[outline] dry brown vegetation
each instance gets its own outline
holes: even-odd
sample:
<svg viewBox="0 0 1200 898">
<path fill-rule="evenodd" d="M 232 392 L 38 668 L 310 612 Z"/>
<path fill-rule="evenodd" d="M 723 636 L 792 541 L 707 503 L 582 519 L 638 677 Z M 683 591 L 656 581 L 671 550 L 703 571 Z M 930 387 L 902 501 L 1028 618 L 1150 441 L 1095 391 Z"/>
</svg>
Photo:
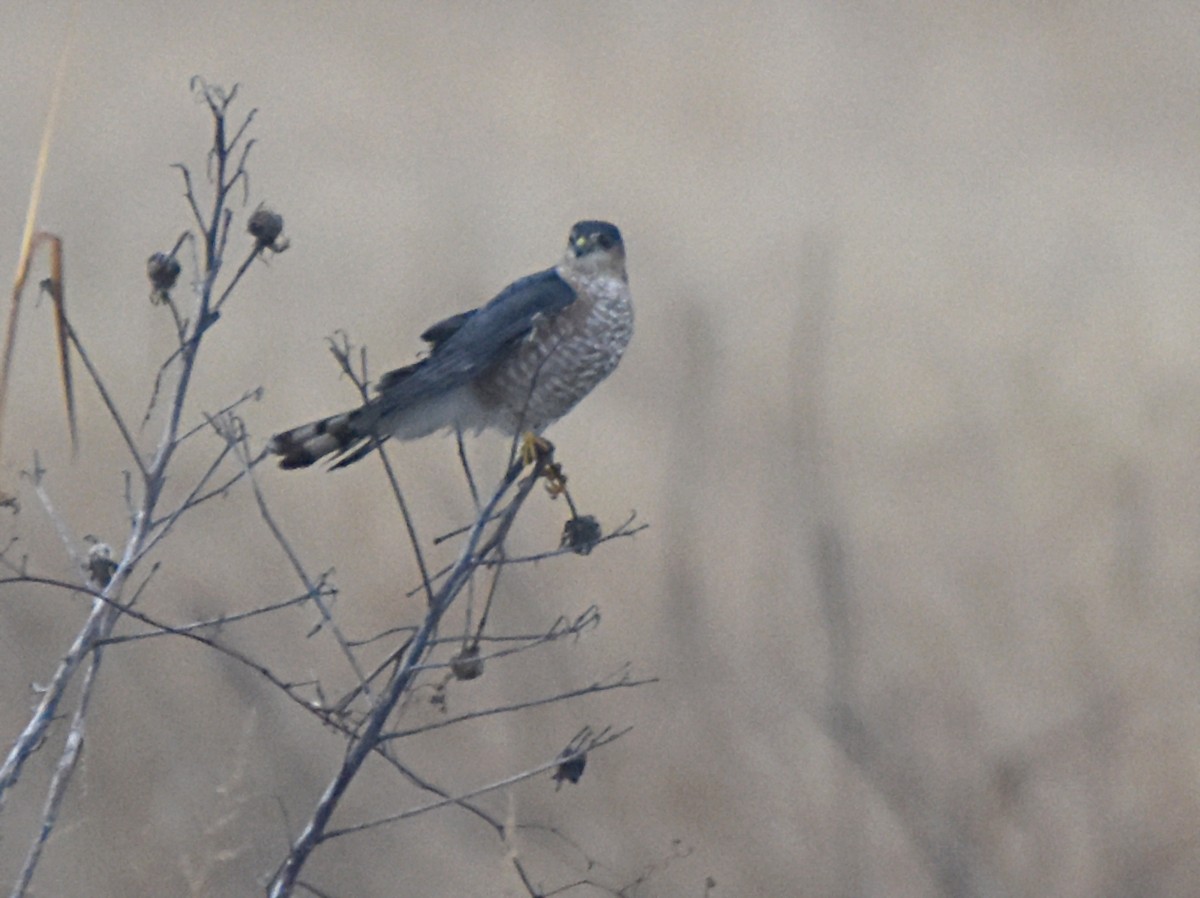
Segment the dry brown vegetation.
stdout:
<svg viewBox="0 0 1200 898">
<path fill-rule="evenodd" d="M 496 624 L 516 632 L 597 604 L 604 626 L 567 652 L 489 673 L 449 695 L 452 711 L 573 686 L 631 660 L 661 683 L 413 742 L 405 758 L 432 778 L 482 783 L 531 766 L 585 723 L 635 726 L 559 793 L 545 776 L 491 798 L 493 813 L 568 831 L 613 889 L 655 868 L 637 895 L 719 895 L 1191 895 L 1200 867 L 1197 844 L 1200 531 L 1200 367 L 1194 347 L 1200 328 L 1200 25 L 1188 4 L 1062 6 L 763 4 L 735 16 L 718 5 L 355 6 L 207 4 L 204 25 L 148 4 L 85 5 L 39 222 L 65 238 L 72 321 L 135 419 L 173 325 L 147 298 L 144 259 L 188 223 L 171 162 L 193 160 L 208 131 L 185 89 L 193 73 L 241 85 L 259 114 L 252 192 L 284 212 L 293 247 L 245 285 L 197 374 L 194 418 L 261 384 L 265 396 L 244 414 L 252 440 L 353 399 L 321 341 L 339 327 L 368 344 L 377 370 L 411 360 L 420 328 L 553 259 L 571 222 L 594 215 L 618 222 L 628 244 L 639 331 L 619 373 L 552 433 L 578 499 L 610 527 L 635 508 L 652 529 L 584 559 L 546 564 L 505 581 Z M 342 745 L 239 666 L 201 646 L 157 640 L 108 653 L 81 769 L 35 886 L 42 895 L 255 894 L 341 758 Z M 273 508 L 316 570 L 335 566 L 342 626 L 371 634 L 402 618 L 411 585 L 402 525 L 375 465 L 334 473 L 261 471 Z M 59 511 L 75 533 L 115 540 L 126 530 L 119 438 L 86 386 L 79 393 L 81 454 L 72 462 L 57 388 L 50 310 L 30 305 L 22 319 L 0 485 L 15 491 L 37 451 Z M 496 835 L 462 812 L 445 811 L 341 841 L 312 862 L 312 881 L 338 895 L 523 895 Z M 244 494 L 199 510 L 189 537 L 168 547 L 146 608 L 177 622 L 235 612 L 296 591 L 285 562 Z M 0 9 L 5 73 L 0 244 L 15 253 L 66 8 Z M 0 738 L 15 739 L 41 684 L 88 613 L 85 601 L 47 590 L 0 589 Z M 432 535 L 471 511 L 451 440 L 430 439 L 394 454 L 421 528 Z M 0 874 L 20 866 L 62 730 L 35 759 L 0 820 Z M 54 529 L 27 495 L 20 515 L 0 522 L 48 576 L 75 576 Z M 329 652 L 299 619 L 243 637 L 272 664 L 320 668 Z M 582 855 L 551 836 L 528 835 L 518 845 L 549 888 L 579 872 Z M 415 796 L 382 777 L 349 796 L 341 825 L 410 807 Z M 560 504 L 532 505 L 518 548 L 533 551 L 558 538 Z M 501 470 L 506 445 L 486 436 L 471 447 L 482 469 Z M 416 699 L 407 720 L 436 721 L 442 708 Z"/>
</svg>

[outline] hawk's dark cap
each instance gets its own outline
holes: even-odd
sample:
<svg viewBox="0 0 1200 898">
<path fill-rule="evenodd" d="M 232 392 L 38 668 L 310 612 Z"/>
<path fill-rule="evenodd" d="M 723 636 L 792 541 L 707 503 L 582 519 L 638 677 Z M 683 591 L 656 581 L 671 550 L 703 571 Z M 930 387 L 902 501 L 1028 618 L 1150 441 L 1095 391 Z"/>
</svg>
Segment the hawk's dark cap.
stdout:
<svg viewBox="0 0 1200 898">
<path fill-rule="evenodd" d="M 623 242 L 619 229 L 614 225 L 608 222 L 596 220 L 584 220 L 575 224 L 571 230 L 569 243 L 577 256 L 586 254 L 597 249 L 609 250 L 615 247 L 623 247 Z"/>
</svg>

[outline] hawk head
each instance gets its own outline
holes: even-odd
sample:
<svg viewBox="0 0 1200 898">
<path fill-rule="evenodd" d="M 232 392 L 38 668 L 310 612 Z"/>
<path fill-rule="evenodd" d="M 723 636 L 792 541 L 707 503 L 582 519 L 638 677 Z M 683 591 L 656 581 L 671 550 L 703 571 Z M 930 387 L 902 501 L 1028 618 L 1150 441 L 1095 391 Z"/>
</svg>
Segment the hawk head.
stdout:
<svg viewBox="0 0 1200 898">
<path fill-rule="evenodd" d="M 609 273 L 624 276 L 625 253 L 621 233 L 615 225 L 604 221 L 586 220 L 574 224 L 569 236 L 565 263 L 575 269 L 597 273 Z"/>
</svg>

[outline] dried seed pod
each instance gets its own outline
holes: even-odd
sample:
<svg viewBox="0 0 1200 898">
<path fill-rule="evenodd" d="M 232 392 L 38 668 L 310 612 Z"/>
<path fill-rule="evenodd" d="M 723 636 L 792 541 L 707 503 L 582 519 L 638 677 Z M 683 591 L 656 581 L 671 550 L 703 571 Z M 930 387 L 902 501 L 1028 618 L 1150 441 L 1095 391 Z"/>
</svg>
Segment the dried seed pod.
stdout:
<svg viewBox="0 0 1200 898">
<path fill-rule="evenodd" d="M 84 568 L 88 572 L 90 583 L 100 590 L 107 587 L 119 565 L 112 557 L 112 550 L 110 546 L 101 542 L 96 542 L 89 548 Z"/>
<path fill-rule="evenodd" d="M 279 241 L 284 225 L 282 216 L 261 204 L 250 217 L 247 226 L 247 231 L 253 236 L 260 247 L 271 249 L 276 252 L 280 252 L 287 247 L 287 240 Z"/>
<path fill-rule="evenodd" d="M 556 791 L 561 788 L 563 782 L 577 783 L 583 774 L 586 764 L 586 753 L 574 754 L 574 749 L 569 747 L 560 753 L 560 757 L 566 756 L 558 766 L 552 778 L 556 783 Z"/>
<path fill-rule="evenodd" d="M 597 519 L 590 515 L 571 517 L 565 523 L 559 547 L 568 548 L 581 555 L 587 555 L 600 540 L 602 532 L 601 527 Z"/>
<path fill-rule="evenodd" d="M 163 296 L 175 286 L 181 270 L 180 263 L 171 255 L 159 251 L 150 256 L 147 262 L 147 275 L 153 288 L 153 297 L 157 299 Z"/>
<path fill-rule="evenodd" d="M 465 648 L 451 659 L 450 668 L 453 675 L 458 680 L 467 681 L 475 679 L 482 675 L 484 668 L 484 663 L 480 655 L 478 645 Z"/>
</svg>

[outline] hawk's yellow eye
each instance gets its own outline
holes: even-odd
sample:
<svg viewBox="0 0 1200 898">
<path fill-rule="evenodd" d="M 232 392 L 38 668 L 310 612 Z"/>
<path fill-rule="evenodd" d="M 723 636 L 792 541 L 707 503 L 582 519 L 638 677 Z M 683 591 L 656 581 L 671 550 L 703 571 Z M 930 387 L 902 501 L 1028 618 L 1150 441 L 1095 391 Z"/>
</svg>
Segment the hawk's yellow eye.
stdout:
<svg viewBox="0 0 1200 898">
<path fill-rule="evenodd" d="M 588 239 L 585 235 L 581 235 L 576 237 L 574 242 L 576 246 L 581 248 L 587 244 Z"/>
</svg>

